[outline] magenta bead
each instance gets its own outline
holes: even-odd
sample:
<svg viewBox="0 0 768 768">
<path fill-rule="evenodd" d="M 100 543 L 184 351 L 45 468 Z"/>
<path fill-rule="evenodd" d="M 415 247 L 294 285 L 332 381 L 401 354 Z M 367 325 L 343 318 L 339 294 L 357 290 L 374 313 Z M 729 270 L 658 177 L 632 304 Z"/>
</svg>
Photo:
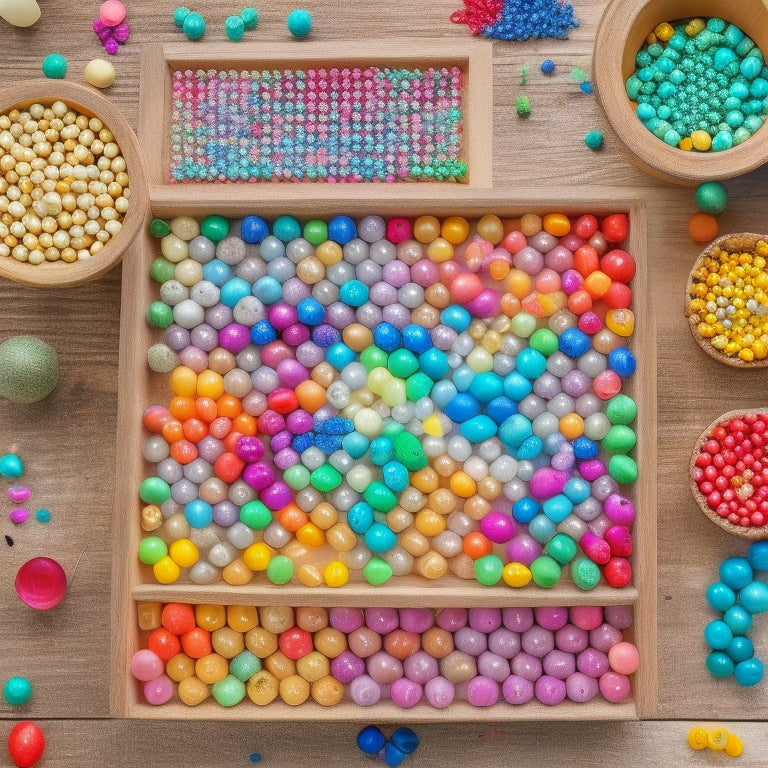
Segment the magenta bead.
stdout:
<svg viewBox="0 0 768 768">
<path fill-rule="evenodd" d="M 633 620 L 633 610 L 631 606 L 610 606 L 605 608 L 605 621 L 620 630 L 625 630 L 632 626 Z"/>
<path fill-rule="evenodd" d="M 293 389 L 302 382 L 310 378 L 310 373 L 307 368 L 295 359 L 286 359 L 279 363 L 276 370 L 280 381 L 283 386 Z"/>
<path fill-rule="evenodd" d="M 504 627 L 514 632 L 522 633 L 532 627 L 534 620 L 533 608 L 528 607 L 508 607 L 502 609 L 502 619 Z"/>
<path fill-rule="evenodd" d="M 453 684 L 443 676 L 436 676 L 424 684 L 424 695 L 431 706 L 437 709 L 443 709 L 453 703 L 455 696 L 455 688 Z"/>
<path fill-rule="evenodd" d="M 254 463 L 259 461 L 264 455 L 264 445 L 257 436 L 244 435 L 237 440 L 235 451 L 240 458 L 249 463 Z M 289 436 L 289 444 L 290 442 L 290 434 Z"/>
<path fill-rule="evenodd" d="M 511 517 L 505 513 L 491 511 L 483 517 L 480 523 L 480 530 L 489 540 L 495 543 L 505 543 L 511 540 L 515 533 L 515 526 Z"/>
<path fill-rule="evenodd" d="M 579 462 L 578 469 L 580 476 L 589 482 L 593 481 L 604 475 L 606 471 L 605 465 L 598 459 L 590 459 Z"/>
<path fill-rule="evenodd" d="M 603 608 L 598 606 L 575 606 L 570 609 L 570 620 L 573 625 L 582 630 L 589 631 L 601 625 L 604 621 L 603 614 Z"/>
<path fill-rule="evenodd" d="M 296 308 L 284 302 L 280 302 L 269 307 L 267 313 L 267 318 L 272 326 L 278 331 L 282 331 L 298 321 L 298 314 Z"/>
<path fill-rule="evenodd" d="M 29 511 L 25 508 L 21 507 L 17 507 L 12 509 L 9 513 L 9 518 L 13 523 L 18 525 L 23 523 L 27 521 L 29 517 Z"/>
<path fill-rule="evenodd" d="M 534 696 L 534 685 L 532 681 L 518 675 L 514 674 L 508 677 L 502 684 L 502 693 L 506 702 L 512 705 L 521 705 L 530 702 Z"/>
<path fill-rule="evenodd" d="M 421 259 L 414 264 L 410 269 L 410 280 L 419 285 L 426 288 L 440 281 L 439 267 L 435 263 L 428 259 Z"/>
<path fill-rule="evenodd" d="M 378 633 L 384 635 L 398 628 L 399 626 L 399 615 L 397 609 L 393 608 L 365 608 L 365 622 L 368 627 Z"/>
<path fill-rule="evenodd" d="M 542 627 L 549 630 L 557 630 L 564 626 L 568 620 L 568 609 L 563 607 L 539 607 L 534 609 L 534 617 L 536 622 Z"/>
<path fill-rule="evenodd" d="M 457 650 L 461 651 L 475 657 L 479 656 L 483 651 L 487 650 L 487 635 L 470 627 L 465 627 L 454 632 L 454 644 Z"/>
<path fill-rule="evenodd" d="M 285 343 L 293 347 L 297 347 L 301 344 L 310 340 L 311 336 L 309 328 L 302 323 L 297 322 L 291 325 L 282 332 L 282 338 Z"/>
<path fill-rule="evenodd" d="M 56 560 L 46 557 L 34 557 L 26 562 L 18 569 L 15 580 L 15 587 L 18 597 L 27 605 L 34 609 L 42 611 L 51 609 L 58 605 L 66 595 L 67 585 L 66 573 L 62 567 Z"/>
<path fill-rule="evenodd" d="M 440 628 L 450 632 L 455 632 L 467 625 L 468 619 L 468 611 L 464 608 L 444 608 L 437 614 L 436 623 Z"/>
<path fill-rule="evenodd" d="M 555 644 L 557 649 L 570 653 L 579 653 L 588 647 L 589 643 L 589 637 L 588 632 L 572 623 L 568 623 L 556 631 L 555 636 Z"/>
<path fill-rule="evenodd" d="M 272 436 L 284 430 L 286 426 L 285 419 L 282 415 L 270 409 L 268 409 L 258 417 L 258 428 L 264 435 Z"/>
<path fill-rule="evenodd" d="M 553 649 L 542 659 L 542 669 L 545 674 L 561 680 L 565 680 L 576 671 L 576 664 L 574 655 L 557 649 Z"/>
<path fill-rule="evenodd" d="M 577 270 L 573 269 L 567 269 L 561 276 L 561 287 L 566 293 L 570 295 L 581 289 L 583 282 L 583 278 Z"/>
<path fill-rule="evenodd" d="M 314 419 L 309 413 L 301 409 L 291 412 L 286 418 L 286 424 L 287 430 L 295 434 L 304 434 L 312 430 L 315 424 Z"/>
<path fill-rule="evenodd" d="M 423 633 L 432 627 L 434 623 L 434 617 L 431 611 L 425 608 L 402 608 L 398 610 L 400 628 L 408 632 Z"/>
<path fill-rule="evenodd" d="M 501 683 L 510 675 L 510 668 L 509 661 L 503 657 L 490 651 L 485 651 L 477 658 L 477 670 L 479 675 L 490 678 Z"/>
<path fill-rule="evenodd" d="M 120 44 L 124 43 L 128 40 L 130 33 L 130 28 L 127 22 L 123 22 L 115 26 L 112 31 L 114 39 Z"/>
<path fill-rule="evenodd" d="M 529 482 L 529 490 L 532 497 L 542 500 L 548 499 L 562 492 L 566 483 L 570 478 L 569 473 L 552 469 L 551 467 L 546 466 L 538 468 L 533 474 Z"/>
<path fill-rule="evenodd" d="M 362 610 L 358 608 L 338 607 L 334 607 L 329 610 L 329 624 L 335 629 L 346 634 L 353 632 L 363 626 L 364 622 L 364 615 Z"/>
<path fill-rule="evenodd" d="M 282 481 L 278 480 L 260 493 L 260 499 L 271 511 L 276 511 L 287 505 L 293 501 L 293 493 L 290 487 Z"/>
<path fill-rule="evenodd" d="M 276 478 L 275 474 L 270 464 L 262 461 L 257 461 L 246 466 L 242 473 L 242 479 L 255 490 L 259 491 L 263 491 L 269 487 L 275 482 Z"/>
<path fill-rule="evenodd" d="M 358 706 L 372 706 L 380 701 L 382 694 L 381 686 L 367 674 L 363 674 L 354 678 L 349 685 L 349 692 L 352 699 Z"/>
<path fill-rule="evenodd" d="M 588 648 L 578 654 L 576 662 L 578 671 L 590 676 L 596 678 L 609 671 L 610 667 L 607 655 L 603 652 L 593 648 Z"/>
<path fill-rule="evenodd" d="M 549 675 L 543 675 L 534 683 L 534 690 L 537 700 L 548 706 L 554 706 L 560 703 L 565 699 L 566 693 L 566 682 Z"/>
<path fill-rule="evenodd" d="M 403 662 L 403 671 L 406 678 L 421 685 L 425 684 L 430 680 L 438 676 L 439 672 L 438 661 L 423 650 L 419 650 L 407 658 Z"/>
<path fill-rule="evenodd" d="M 404 677 L 402 677 L 392 682 L 389 691 L 390 698 L 395 705 L 402 708 L 410 708 L 418 704 L 421 700 L 423 696 L 423 686 Z"/>
<path fill-rule="evenodd" d="M 594 678 L 577 671 L 575 672 L 566 679 L 566 694 L 569 700 L 578 703 L 584 703 L 592 699 L 598 693 L 599 687 L 598 681 Z"/>
<path fill-rule="evenodd" d="M 502 626 L 502 617 L 500 608 L 483 608 L 473 607 L 468 609 L 468 620 L 470 628 L 485 634 L 489 634 Z"/>
<path fill-rule="evenodd" d="M 483 319 L 491 318 L 497 316 L 500 311 L 500 297 L 498 293 L 490 288 L 482 291 L 479 295 L 463 305 L 476 317 Z"/>
<path fill-rule="evenodd" d="M 534 682 L 542 675 L 542 664 L 540 659 L 521 650 L 511 661 L 510 667 L 512 674 L 519 676 L 529 681 Z"/>
<path fill-rule="evenodd" d="M 144 682 L 151 680 L 163 674 L 164 670 L 164 662 L 156 653 L 148 649 L 141 649 L 134 653 L 130 661 L 130 668 L 131 672 L 137 680 Z"/>
<path fill-rule="evenodd" d="M 31 492 L 29 488 L 21 485 L 12 486 L 7 489 L 6 495 L 11 502 L 15 504 L 20 504 L 28 500 L 31 496 Z"/>
<path fill-rule="evenodd" d="M 152 705 L 161 705 L 166 703 L 172 698 L 174 691 L 174 685 L 172 680 L 167 675 L 163 674 L 153 679 L 145 682 L 143 686 L 143 690 L 146 701 Z"/>
<path fill-rule="evenodd" d="M 501 692 L 501 687 L 497 681 L 481 675 L 478 675 L 467 682 L 466 696 L 468 701 L 472 706 L 479 707 L 485 707 L 492 706 L 498 702 Z"/>
<path fill-rule="evenodd" d="M 103 46 L 106 53 L 110 55 L 115 55 L 119 50 L 119 43 L 113 33 L 103 41 Z"/>
<path fill-rule="evenodd" d="M 607 497 L 603 503 L 603 509 L 608 518 L 614 523 L 620 525 L 631 526 L 635 518 L 635 511 L 634 506 L 631 500 L 619 494 L 615 493 Z"/>
<path fill-rule="evenodd" d="M 330 661 L 330 673 L 340 682 L 347 685 L 353 680 L 365 672 L 365 662 L 349 650 L 347 649 Z"/>
<path fill-rule="evenodd" d="M 396 245 L 408 240 L 412 237 L 412 226 L 408 219 L 400 217 L 390 219 L 387 223 L 386 232 L 386 239 Z"/>
<path fill-rule="evenodd" d="M 271 437 L 270 442 L 270 447 L 273 452 L 277 452 L 291 445 L 293 438 L 293 434 L 289 429 L 285 429 Z"/>
<path fill-rule="evenodd" d="M 600 692 L 606 700 L 612 703 L 618 703 L 629 697 L 631 688 L 629 680 L 627 676 L 611 671 L 607 671 L 599 678 L 599 686 Z"/>
<path fill-rule="evenodd" d="M 529 567 L 532 562 L 542 554 L 543 550 L 542 544 L 537 541 L 527 533 L 518 533 L 509 543 L 506 550 L 508 562 L 520 562 Z"/>
<path fill-rule="evenodd" d="M 521 643 L 519 633 L 511 631 L 505 627 L 501 627 L 490 633 L 488 640 L 488 650 L 507 659 L 513 658 L 521 649 Z"/>
<path fill-rule="evenodd" d="M 239 354 L 250 342 L 250 333 L 247 326 L 237 323 L 232 323 L 218 331 L 218 345 L 235 355 Z"/>
</svg>

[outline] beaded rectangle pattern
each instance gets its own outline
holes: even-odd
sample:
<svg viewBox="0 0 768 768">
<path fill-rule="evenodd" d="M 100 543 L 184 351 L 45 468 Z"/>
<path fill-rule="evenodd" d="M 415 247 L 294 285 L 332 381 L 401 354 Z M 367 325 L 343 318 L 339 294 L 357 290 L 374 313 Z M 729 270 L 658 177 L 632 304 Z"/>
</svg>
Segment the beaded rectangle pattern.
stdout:
<svg viewBox="0 0 768 768">
<path fill-rule="evenodd" d="M 462 72 L 458 67 L 414 69 L 368 67 L 270 71 L 176 70 L 172 76 L 172 99 L 170 181 L 176 182 L 375 182 L 424 181 L 465 182 L 468 168 L 462 160 Z"/>
</svg>

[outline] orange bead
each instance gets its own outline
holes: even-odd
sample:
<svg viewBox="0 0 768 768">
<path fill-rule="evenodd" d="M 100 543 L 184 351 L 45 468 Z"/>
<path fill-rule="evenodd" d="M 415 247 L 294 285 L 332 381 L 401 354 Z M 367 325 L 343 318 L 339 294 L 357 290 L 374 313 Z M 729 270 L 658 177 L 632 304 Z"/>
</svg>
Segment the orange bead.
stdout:
<svg viewBox="0 0 768 768">
<path fill-rule="evenodd" d="M 492 279 L 499 281 L 503 280 L 507 276 L 510 271 L 510 265 L 506 260 L 493 258 L 489 265 L 489 274 Z"/>
<path fill-rule="evenodd" d="M 493 546 L 491 542 L 485 535 L 480 532 L 470 532 L 462 539 L 462 548 L 465 554 L 473 560 L 476 560 L 489 554 L 493 551 Z"/>
<path fill-rule="evenodd" d="M 169 411 L 175 418 L 181 421 L 192 418 L 196 415 L 195 399 L 191 397 L 179 396 L 174 396 L 169 403 Z"/>
<path fill-rule="evenodd" d="M 204 422 L 209 423 L 213 421 L 217 416 L 217 408 L 216 401 L 211 398 L 205 397 L 199 397 L 195 399 L 196 416 Z"/>
<path fill-rule="evenodd" d="M 173 420 L 173 416 L 168 409 L 162 406 L 156 405 L 146 409 L 143 416 L 143 423 L 146 429 L 157 434 L 161 433 L 163 425 L 169 421 Z"/>
<path fill-rule="evenodd" d="M 574 412 L 565 415 L 560 418 L 558 426 L 560 433 L 569 440 L 574 440 L 583 435 L 584 423 L 582 417 L 578 414 Z"/>
<path fill-rule="evenodd" d="M 190 605 L 181 603 L 168 603 L 163 607 L 161 615 L 162 625 L 171 632 L 177 635 L 183 634 L 196 626 L 194 611 Z"/>
<path fill-rule="evenodd" d="M 508 317 L 513 317 L 521 311 L 520 299 L 511 293 L 505 293 L 500 300 L 500 307 L 502 312 Z"/>
<path fill-rule="evenodd" d="M 308 514 L 294 503 L 291 503 L 281 509 L 277 512 L 277 518 L 280 524 L 287 530 L 291 532 L 296 532 L 302 525 L 306 524 L 309 518 Z"/>
<path fill-rule="evenodd" d="M 187 418 L 183 423 L 183 432 L 186 439 L 194 443 L 198 442 L 208 434 L 208 427 L 205 422 L 197 418 Z"/>
<path fill-rule="evenodd" d="M 210 435 L 217 439 L 222 440 L 232 431 L 232 420 L 227 417 L 221 416 L 214 419 L 209 426 L 209 431 Z"/>
<path fill-rule="evenodd" d="M 214 472 L 220 479 L 227 483 L 232 483 L 239 477 L 246 463 L 236 454 L 228 451 L 219 456 L 215 461 L 213 466 Z"/>
<path fill-rule="evenodd" d="M 186 465 L 198 458 L 198 450 L 194 443 L 186 439 L 181 439 L 170 444 L 170 456 L 181 465 Z"/>
<path fill-rule="evenodd" d="M 196 627 L 181 636 L 181 644 L 184 651 L 187 655 L 194 659 L 198 659 L 212 653 L 212 645 L 210 637 L 210 632 L 200 627 Z"/>
<path fill-rule="evenodd" d="M 236 452 L 237 444 L 243 435 L 243 433 L 237 430 L 232 429 L 226 436 L 223 441 L 225 447 L 229 452 L 234 453 Z"/>
<path fill-rule="evenodd" d="M 217 414 L 224 417 L 233 418 L 240 414 L 243 410 L 241 401 L 236 397 L 228 393 L 225 393 L 216 399 Z"/>
<path fill-rule="evenodd" d="M 593 303 L 591 295 L 585 289 L 579 289 L 569 296 L 567 305 L 569 310 L 574 314 L 580 315 L 592 309 Z"/>
<path fill-rule="evenodd" d="M 182 423 L 175 419 L 167 421 L 162 425 L 161 433 L 166 442 L 170 444 L 178 441 L 184 438 L 183 427 Z"/>
<path fill-rule="evenodd" d="M 574 268 L 585 278 L 591 273 L 600 268 L 598 251 L 592 246 L 588 244 L 584 244 L 577 248 L 573 255 Z"/>
<path fill-rule="evenodd" d="M 474 494 L 476 490 L 476 483 L 473 478 L 463 471 L 454 472 L 449 481 L 449 485 L 452 492 L 462 498 L 468 498 Z"/>
<path fill-rule="evenodd" d="M 506 287 L 508 291 L 521 300 L 527 296 L 532 290 L 532 277 L 523 271 L 517 268 L 512 268 L 506 278 Z"/>
<path fill-rule="evenodd" d="M 593 299 L 598 299 L 604 295 L 610 287 L 612 281 L 610 277 L 600 270 L 596 269 L 586 276 L 582 284 L 583 290 L 586 290 Z"/>
<path fill-rule="evenodd" d="M 197 376 L 196 389 L 196 394 L 199 396 L 209 397 L 217 399 L 224 393 L 223 375 L 209 369 L 207 369 Z"/>
<path fill-rule="evenodd" d="M 311 414 L 314 413 L 326 403 L 326 390 L 319 384 L 311 379 L 308 379 L 299 383 L 295 389 L 295 393 L 301 408 Z"/>
<path fill-rule="evenodd" d="M 163 661 L 167 661 L 181 651 L 181 644 L 176 634 L 164 627 L 158 627 L 150 634 L 147 642 L 148 648 L 159 656 Z"/>
<path fill-rule="evenodd" d="M 233 418 L 232 423 L 232 429 L 245 435 L 253 436 L 257 434 L 258 428 L 258 424 L 257 419 L 248 413 L 242 412 Z"/>
<path fill-rule="evenodd" d="M 719 229 L 717 218 L 712 214 L 699 211 L 692 215 L 688 223 L 688 230 L 691 237 L 696 243 L 707 243 L 715 239 L 718 235 Z"/>
<path fill-rule="evenodd" d="M 558 213 L 551 213 L 544 215 L 542 223 L 543 229 L 550 234 L 557 237 L 562 237 L 568 234 L 571 228 L 570 220 L 566 215 Z"/>
<path fill-rule="evenodd" d="M 457 245 L 462 243 L 467 239 L 469 232 L 469 223 L 465 218 L 458 216 L 448 216 L 442 223 L 440 235 L 453 245 Z"/>
<path fill-rule="evenodd" d="M 194 397 L 197 393 L 197 380 L 198 376 L 193 369 L 186 366 L 177 366 L 171 374 L 170 381 L 171 387 L 174 393 L 181 396 Z"/>
</svg>

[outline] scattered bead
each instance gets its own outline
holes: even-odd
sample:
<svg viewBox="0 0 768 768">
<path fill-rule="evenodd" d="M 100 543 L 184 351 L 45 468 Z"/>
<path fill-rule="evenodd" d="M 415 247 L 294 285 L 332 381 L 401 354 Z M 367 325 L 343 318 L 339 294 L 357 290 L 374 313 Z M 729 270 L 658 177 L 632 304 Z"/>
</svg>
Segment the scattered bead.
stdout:
<svg viewBox="0 0 768 768">
<path fill-rule="evenodd" d="M 8 752 L 14 764 L 20 768 L 31 768 L 39 762 L 45 752 L 45 738 L 43 732 L 37 724 L 31 721 L 21 721 L 12 728 L 8 737 Z"/>
<path fill-rule="evenodd" d="M 312 27 L 312 17 L 308 10 L 300 9 L 295 9 L 288 14 L 286 22 L 289 33 L 296 39 L 302 39 L 306 37 L 310 34 Z"/>
<path fill-rule="evenodd" d="M 205 21 L 202 15 L 185 7 L 182 6 L 175 8 L 173 16 L 174 24 L 181 29 L 189 40 L 194 41 L 201 39 L 205 33 L 206 27 Z"/>
<path fill-rule="evenodd" d="M 519 95 L 516 100 L 516 110 L 518 117 L 525 118 L 529 116 L 531 112 L 531 108 L 530 101 L 528 97 L 524 95 Z"/>
<path fill-rule="evenodd" d="M 30 701 L 32 694 L 32 687 L 28 679 L 24 677 L 11 677 L 5 683 L 3 687 L 3 695 L 7 703 L 12 706 L 22 706 Z"/>
<path fill-rule="evenodd" d="M 43 557 L 37 557 L 28 561 L 19 568 L 15 581 L 15 588 L 20 599 L 29 606 L 37 610 L 48 610 L 59 604 L 65 595 L 67 587 L 66 575 L 60 564 L 51 558 Z"/>
<path fill-rule="evenodd" d="M 541 72 L 546 75 L 551 75 L 555 70 L 555 62 L 550 59 L 546 59 L 542 61 L 540 66 Z"/>
<path fill-rule="evenodd" d="M 600 149 L 603 145 L 604 138 L 602 133 L 597 130 L 591 130 L 585 135 L 584 140 L 585 145 L 593 150 Z"/>
<path fill-rule="evenodd" d="M 87 82 L 92 85 L 98 88 L 108 88 L 113 84 L 116 77 L 116 71 L 114 65 L 110 62 L 104 59 L 97 58 L 89 61 L 85 68 L 84 75 Z"/>
<path fill-rule="evenodd" d="M 688 232 L 693 241 L 700 244 L 705 244 L 714 240 L 719 235 L 719 224 L 717 218 L 712 214 L 699 211 L 691 216 L 688 222 Z"/>
<path fill-rule="evenodd" d="M 724 211 L 727 205 L 728 199 L 728 191 L 722 183 L 714 181 L 700 183 L 695 192 L 695 202 L 700 211 L 711 214 L 718 214 Z"/>
<path fill-rule="evenodd" d="M 49 53 L 44 59 L 42 65 L 43 74 L 48 78 L 55 79 L 62 79 L 66 76 L 68 65 L 66 58 L 60 54 L 54 53 Z"/>
<path fill-rule="evenodd" d="M 225 19 L 225 31 L 228 39 L 232 41 L 238 41 L 242 39 L 245 31 L 245 23 L 241 17 L 232 15 Z"/>
</svg>

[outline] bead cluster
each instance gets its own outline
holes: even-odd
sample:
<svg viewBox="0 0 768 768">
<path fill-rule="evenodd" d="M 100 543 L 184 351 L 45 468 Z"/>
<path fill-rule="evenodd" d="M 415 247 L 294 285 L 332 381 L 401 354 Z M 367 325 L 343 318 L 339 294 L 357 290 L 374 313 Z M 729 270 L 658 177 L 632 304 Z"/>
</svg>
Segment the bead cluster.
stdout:
<svg viewBox="0 0 768 768">
<path fill-rule="evenodd" d="M 740 737 L 723 728 L 714 728 L 708 729 L 697 726 L 690 729 L 687 738 L 688 743 L 691 748 L 697 751 L 708 749 L 725 752 L 728 756 L 737 757 L 741 755 L 743 751 L 743 743 Z"/>
<path fill-rule="evenodd" d="M 745 141 L 763 124 L 768 107 L 768 70 L 764 65 L 762 53 L 751 38 L 747 37 L 741 29 L 718 18 L 685 20 L 675 26 L 666 22 L 658 25 L 636 56 L 636 71 L 626 80 L 626 91 L 631 101 L 636 103 L 636 113 L 645 126 L 667 144 L 686 150 L 707 151 L 722 151 Z"/>
<path fill-rule="evenodd" d="M 99 16 L 93 21 L 93 30 L 102 44 L 106 53 L 113 55 L 117 53 L 120 46 L 126 42 L 130 34 L 129 24 L 125 21 L 127 11 L 124 4 L 119 0 L 106 0 L 100 5 Z"/>
<path fill-rule="evenodd" d="M 419 744 L 419 738 L 412 729 L 405 727 L 400 727 L 394 730 L 388 740 L 379 727 L 374 725 L 370 725 L 363 728 L 358 734 L 356 741 L 361 751 L 367 755 L 375 756 L 384 761 L 386 765 L 392 768 L 400 765 L 406 757 L 414 752 Z"/>
<path fill-rule="evenodd" d="M 170 374 L 170 400 L 146 409 L 144 457 L 153 469 L 140 486 L 142 539 L 138 555 L 157 581 L 246 584 L 254 579 L 340 587 L 350 580 L 377 584 L 412 573 L 433 581 L 449 572 L 488 585 L 553 587 L 565 568 L 579 589 L 591 589 L 603 580 L 617 588 L 630 583 L 634 503 L 625 495 L 637 479 L 635 422 L 637 405 L 623 390 L 637 363 L 628 345 L 634 330 L 631 283 L 635 259 L 620 247 L 629 234 L 626 214 L 569 216 L 553 213 L 505 220 L 490 213 L 473 222 L 459 216 L 384 219 L 376 215 L 304 222 L 286 214 L 270 223 L 255 214 L 234 223 L 218 215 L 153 222 L 160 252 L 150 268 L 161 297 L 148 308 L 147 321 L 165 332 L 165 341 L 149 349 L 153 369 Z"/>
<path fill-rule="evenodd" d="M 454 23 L 468 24 L 471 34 L 502 40 L 526 40 L 534 38 L 551 38 L 566 39 L 570 30 L 578 27 L 579 23 L 574 14 L 573 6 L 563 0 L 463 0 L 464 8 L 451 14 L 450 20 Z"/>
<path fill-rule="evenodd" d="M 535 700 L 550 707 L 565 701 L 584 704 L 599 695 L 610 703 L 621 703 L 631 694 L 630 677 L 641 664 L 637 648 L 622 637 L 633 621 L 630 607 L 450 608 L 434 611 L 424 608 L 266 607 L 145 603 L 139 605 L 140 626 L 146 633 L 146 646 L 132 656 L 130 666 L 149 704 L 162 705 L 176 696 L 187 706 L 196 706 L 211 696 L 220 706 L 232 707 L 247 699 L 262 707 L 278 700 L 295 707 L 311 699 L 321 706 L 332 707 L 346 700 L 364 708 L 387 700 L 407 710 L 422 703 L 441 710 L 460 700 L 480 709 L 504 703 L 519 706 Z"/>
<path fill-rule="evenodd" d="M 755 571 L 768 571 L 768 541 L 758 541 L 749 546 L 746 557 L 731 557 L 724 560 L 719 567 L 720 581 L 711 584 L 706 591 L 706 599 L 711 607 L 723 613 L 722 618 L 714 620 L 705 627 L 704 638 L 711 651 L 706 660 L 706 667 L 713 676 L 723 678 L 733 676 L 741 686 L 753 686 L 760 682 L 764 675 L 764 665 L 754 654 L 754 647 L 748 635 L 753 623 L 753 614 L 768 612 L 768 584 L 755 578 Z"/>
<path fill-rule="evenodd" d="M 258 71 L 174 70 L 170 175 L 172 181 L 318 181 L 329 182 L 464 181 L 468 170 L 461 158 L 462 136 L 462 74 L 459 68 L 424 69 L 340 68 L 327 69 Z"/>
<path fill-rule="evenodd" d="M 766 359 L 768 353 L 768 243 L 760 238 L 750 249 L 725 249 L 716 244 L 709 248 L 699 266 L 692 272 L 688 289 L 688 302 L 687 313 L 699 336 L 725 355 L 749 362 Z M 748 238 L 743 241 L 746 247 Z"/>
</svg>

